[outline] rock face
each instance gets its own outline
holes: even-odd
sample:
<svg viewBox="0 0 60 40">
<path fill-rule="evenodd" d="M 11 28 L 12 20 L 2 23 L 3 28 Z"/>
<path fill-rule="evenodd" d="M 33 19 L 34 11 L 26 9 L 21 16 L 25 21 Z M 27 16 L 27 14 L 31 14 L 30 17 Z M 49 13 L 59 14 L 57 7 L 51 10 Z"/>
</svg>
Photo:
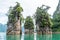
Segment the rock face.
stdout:
<svg viewBox="0 0 60 40">
<path fill-rule="evenodd" d="M 14 23 L 10 23 L 10 22 L 9 20 L 8 25 L 7 34 L 10 35 L 14 35 L 12 34 L 19 35 L 20 33 L 21 27 L 20 29 L 21 25 L 20 27 L 20 19 L 19 19 Z"/>
<path fill-rule="evenodd" d="M 16 33 L 15 31 L 16 34 L 20 34 L 20 20 L 18 20 L 15 24 L 16 28 L 15 29 Z"/>
<path fill-rule="evenodd" d="M 57 16 L 55 15 L 59 13 L 60 13 L 60 0 L 59 1 L 56 11 L 54 12 L 53 17 Z"/>
<path fill-rule="evenodd" d="M 52 29 L 49 27 L 48 26 L 44 27 L 39 27 L 37 23 L 36 27 L 37 25 L 36 29 L 38 30 L 36 30 L 38 34 L 52 34 Z"/>
</svg>

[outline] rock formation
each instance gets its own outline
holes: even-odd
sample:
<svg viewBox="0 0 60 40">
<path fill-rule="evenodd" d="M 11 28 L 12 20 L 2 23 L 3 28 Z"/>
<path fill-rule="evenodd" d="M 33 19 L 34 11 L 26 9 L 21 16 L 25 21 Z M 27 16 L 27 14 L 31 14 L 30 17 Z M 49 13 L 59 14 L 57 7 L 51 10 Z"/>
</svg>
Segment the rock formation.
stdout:
<svg viewBox="0 0 60 40">
<path fill-rule="evenodd" d="M 55 15 L 59 13 L 60 13 L 60 0 L 59 1 L 59 2 L 55 12 L 54 11 L 53 17 L 57 16 Z"/>
</svg>

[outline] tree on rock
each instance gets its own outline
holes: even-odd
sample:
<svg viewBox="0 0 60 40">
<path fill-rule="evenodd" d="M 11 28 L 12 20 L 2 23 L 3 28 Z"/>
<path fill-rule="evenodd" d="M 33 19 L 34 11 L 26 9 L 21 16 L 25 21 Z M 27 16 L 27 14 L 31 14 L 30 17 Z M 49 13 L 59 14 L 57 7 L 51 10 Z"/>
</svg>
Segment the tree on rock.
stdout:
<svg viewBox="0 0 60 40">
<path fill-rule="evenodd" d="M 58 31 L 59 33 L 60 29 L 60 0 L 59 1 L 58 5 L 56 9 L 56 10 L 53 15 L 53 28 L 52 26 L 53 31 L 56 31 L 54 32 Z"/>
<path fill-rule="evenodd" d="M 21 13 L 23 10 L 21 6 L 20 7 L 20 3 L 16 2 L 17 3 L 16 6 L 12 7 L 10 7 L 8 17 L 8 21 L 7 26 L 8 24 L 8 30 L 10 31 L 7 32 L 15 31 L 17 32 L 14 33 L 16 34 L 21 33 L 16 31 L 19 31 L 20 31 L 20 28 L 21 24 L 20 26 L 22 14 Z M 9 30 L 9 29 L 10 29 L 11 30 Z"/>
<path fill-rule="evenodd" d="M 26 20 L 25 18 L 25 24 L 24 25 L 25 29 L 29 29 L 30 30 L 34 28 L 33 20 L 30 16 L 27 16 Z"/>
<path fill-rule="evenodd" d="M 34 16 L 35 16 L 36 24 L 37 28 L 39 28 L 40 32 L 41 30 L 43 35 L 43 32 L 47 32 L 51 26 L 52 24 L 51 20 L 48 13 L 47 12 L 50 7 L 43 5 L 40 7 L 38 7 Z M 45 7 L 47 8 L 44 8 Z"/>
</svg>

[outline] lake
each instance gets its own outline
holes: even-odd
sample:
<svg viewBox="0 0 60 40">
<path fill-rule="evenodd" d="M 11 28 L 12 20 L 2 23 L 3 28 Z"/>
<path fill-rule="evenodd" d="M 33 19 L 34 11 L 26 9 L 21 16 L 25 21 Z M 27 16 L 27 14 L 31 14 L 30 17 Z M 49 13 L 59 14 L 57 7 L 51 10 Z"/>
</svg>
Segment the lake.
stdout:
<svg viewBox="0 0 60 40">
<path fill-rule="evenodd" d="M 48 34 L 44 35 L 39 35 L 37 34 L 35 38 L 34 34 L 28 34 L 16 35 L 6 35 L 6 33 L 1 33 L 0 31 L 0 40 L 60 40 L 60 34 L 55 34 L 49 35 L 51 34 L 47 35 Z"/>
<path fill-rule="evenodd" d="M 6 33 L 4 32 L 0 32 L 0 40 L 6 40 Z"/>
</svg>

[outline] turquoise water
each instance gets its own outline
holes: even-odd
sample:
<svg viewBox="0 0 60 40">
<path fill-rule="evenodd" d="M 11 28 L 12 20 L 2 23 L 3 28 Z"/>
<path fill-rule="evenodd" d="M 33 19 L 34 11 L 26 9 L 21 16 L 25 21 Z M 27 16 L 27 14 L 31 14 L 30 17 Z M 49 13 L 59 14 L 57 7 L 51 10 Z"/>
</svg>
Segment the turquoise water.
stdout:
<svg viewBox="0 0 60 40">
<path fill-rule="evenodd" d="M 36 40 L 52 40 L 52 35 L 36 35 Z M 24 40 L 34 40 L 34 35 L 33 34 L 29 35 L 26 34 Z"/>
<path fill-rule="evenodd" d="M 20 35 L 6 35 L 6 33 L 0 33 L 0 40 L 34 40 L 34 34 L 30 34 Z M 49 34 L 43 35 L 38 35 L 37 33 L 36 38 L 36 40 L 60 40 L 60 34 L 55 34 L 49 35 L 51 34 L 47 35 Z"/>
<path fill-rule="evenodd" d="M 60 34 L 53 34 L 52 36 L 52 40 L 60 40 Z"/>
<path fill-rule="evenodd" d="M 36 40 L 60 40 L 60 34 L 52 34 L 52 35 L 49 34 L 49 35 L 36 35 Z M 24 35 L 24 39 L 23 40 L 34 40 L 34 35 L 32 34 L 29 35 L 29 34 L 26 34 Z M 10 37 L 9 36 L 7 37 L 8 39 L 7 40 L 22 40 L 21 38 L 18 38 L 19 36 L 15 36 L 15 38 L 11 34 Z M 22 35 L 21 36 L 22 37 Z M 8 37 L 9 37 L 9 38 Z"/>
<path fill-rule="evenodd" d="M 6 40 L 20 40 L 20 35 L 7 35 Z"/>
</svg>

